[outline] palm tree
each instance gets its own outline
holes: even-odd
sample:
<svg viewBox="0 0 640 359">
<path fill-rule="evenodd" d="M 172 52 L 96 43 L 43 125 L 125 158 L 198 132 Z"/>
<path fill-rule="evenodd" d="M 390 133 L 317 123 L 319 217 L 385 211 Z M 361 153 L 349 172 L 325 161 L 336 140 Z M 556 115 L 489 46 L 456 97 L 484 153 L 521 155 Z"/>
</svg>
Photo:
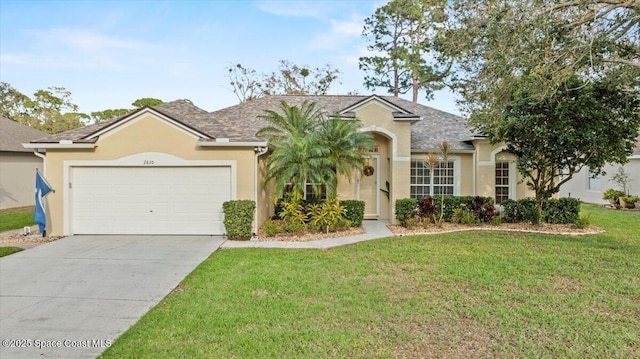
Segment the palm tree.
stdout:
<svg viewBox="0 0 640 359">
<path fill-rule="evenodd" d="M 330 118 L 322 122 L 320 130 L 320 138 L 321 146 L 329 151 L 328 156 L 329 160 L 332 165 L 336 175 L 343 175 L 348 178 L 351 178 L 352 170 L 360 170 L 366 165 L 369 158 L 368 150 L 374 147 L 375 143 L 371 133 L 360 131 L 360 123 L 355 120 L 347 120 L 339 118 Z M 335 190 L 337 183 L 337 176 L 333 176 L 332 183 L 329 184 L 328 189 Z M 329 193 L 334 194 L 333 190 Z"/>
<path fill-rule="evenodd" d="M 363 148 L 371 148 L 374 142 L 370 133 L 359 132 L 359 122 L 339 119 L 331 119 L 313 103 L 305 101 L 299 106 L 291 106 L 283 101 L 280 107 L 281 113 L 265 109 L 265 115 L 260 117 L 270 124 L 257 132 L 257 136 L 268 139 L 271 152 L 266 161 L 267 169 L 266 182 L 275 181 L 275 198 L 281 198 L 289 184 L 293 185 L 293 190 L 303 194 L 307 183 L 311 183 L 314 194 L 318 197 L 324 187 L 328 193 L 335 193 L 338 174 L 349 175 L 352 169 L 361 169 L 366 163 L 367 154 L 362 151 Z"/>
</svg>

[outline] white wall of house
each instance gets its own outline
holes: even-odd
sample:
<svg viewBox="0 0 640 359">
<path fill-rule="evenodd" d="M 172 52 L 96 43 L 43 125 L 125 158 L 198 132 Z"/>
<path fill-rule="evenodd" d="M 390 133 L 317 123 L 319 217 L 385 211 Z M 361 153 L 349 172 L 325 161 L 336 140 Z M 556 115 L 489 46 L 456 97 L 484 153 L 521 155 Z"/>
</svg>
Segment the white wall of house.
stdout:
<svg viewBox="0 0 640 359">
<path fill-rule="evenodd" d="M 0 209 L 4 209 L 34 205 L 35 173 L 37 167 L 42 173 L 42 160 L 34 155 L 32 152 L 3 152 L 0 152 Z"/>
<path fill-rule="evenodd" d="M 591 180 L 587 169 L 584 169 L 575 175 L 566 183 L 562 185 L 559 193 L 560 197 L 569 197 L 578 198 L 584 202 L 603 204 L 609 202 L 602 199 L 602 195 L 608 188 L 621 189 L 612 179 L 619 167 L 623 167 L 627 173 L 631 173 L 631 178 L 629 194 L 634 195 L 640 195 L 640 156 L 633 156 L 625 165 L 615 164 L 609 164 L 605 165 L 604 170 L 606 174 Z"/>
</svg>

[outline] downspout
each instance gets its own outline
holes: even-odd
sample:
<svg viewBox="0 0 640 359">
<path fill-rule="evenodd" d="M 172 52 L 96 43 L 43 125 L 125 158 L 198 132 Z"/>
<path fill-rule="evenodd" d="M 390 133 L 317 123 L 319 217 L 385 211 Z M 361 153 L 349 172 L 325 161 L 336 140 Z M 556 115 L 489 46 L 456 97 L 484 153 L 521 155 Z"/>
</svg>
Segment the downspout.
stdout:
<svg viewBox="0 0 640 359">
<path fill-rule="evenodd" d="M 257 236 L 258 228 L 258 210 L 259 206 L 258 176 L 259 171 L 258 170 L 258 160 L 260 156 L 268 152 L 268 147 L 263 147 L 259 146 L 254 148 L 255 155 L 254 170 L 254 199 L 256 206 L 254 212 L 254 225 L 253 232 L 255 237 Z"/>
<path fill-rule="evenodd" d="M 473 195 L 474 197 L 477 196 L 477 171 L 476 155 L 476 150 L 474 150 L 473 154 L 472 152 L 473 171 Z"/>
<path fill-rule="evenodd" d="M 39 153 L 37 149 L 34 149 L 33 154 L 34 152 L 34 155 L 42 159 L 43 163 L 43 173 L 46 177 L 46 166 L 45 155 Z"/>
</svg>

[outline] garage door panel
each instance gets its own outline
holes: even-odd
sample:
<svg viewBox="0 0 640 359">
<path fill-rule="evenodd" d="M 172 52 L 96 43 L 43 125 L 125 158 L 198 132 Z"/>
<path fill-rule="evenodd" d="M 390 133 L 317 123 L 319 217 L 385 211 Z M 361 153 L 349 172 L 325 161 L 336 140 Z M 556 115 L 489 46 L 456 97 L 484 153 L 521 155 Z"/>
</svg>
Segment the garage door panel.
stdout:
<svg viewBox="0 0 640 359">
<path fill-rule="evenodd" d="M 73 171 L 72 192 L 72 232 L 78 234 L 224 234 L 222 203 L 231 199 L 231 169 L 227 167 L 75 167 Z"/>
</svg>

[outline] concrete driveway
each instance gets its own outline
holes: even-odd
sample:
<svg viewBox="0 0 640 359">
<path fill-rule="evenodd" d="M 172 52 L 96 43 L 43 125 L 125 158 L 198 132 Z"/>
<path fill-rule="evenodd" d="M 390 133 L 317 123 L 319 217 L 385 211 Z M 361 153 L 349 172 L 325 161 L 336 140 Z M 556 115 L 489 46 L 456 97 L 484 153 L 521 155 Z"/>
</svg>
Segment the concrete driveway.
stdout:
<svg viewBox="0 0 640 359">
<path fill-rule="evenodd" d="M 15 254 L 0 259 L 0 358 L 28 358 L 41 357 L 64 358 L 94 358 L 104 351 L 109 345 L 177 286 L 180 281 L 224 242 L 220 237 L 201 236 L 72 236 Z"/>
</svg>

